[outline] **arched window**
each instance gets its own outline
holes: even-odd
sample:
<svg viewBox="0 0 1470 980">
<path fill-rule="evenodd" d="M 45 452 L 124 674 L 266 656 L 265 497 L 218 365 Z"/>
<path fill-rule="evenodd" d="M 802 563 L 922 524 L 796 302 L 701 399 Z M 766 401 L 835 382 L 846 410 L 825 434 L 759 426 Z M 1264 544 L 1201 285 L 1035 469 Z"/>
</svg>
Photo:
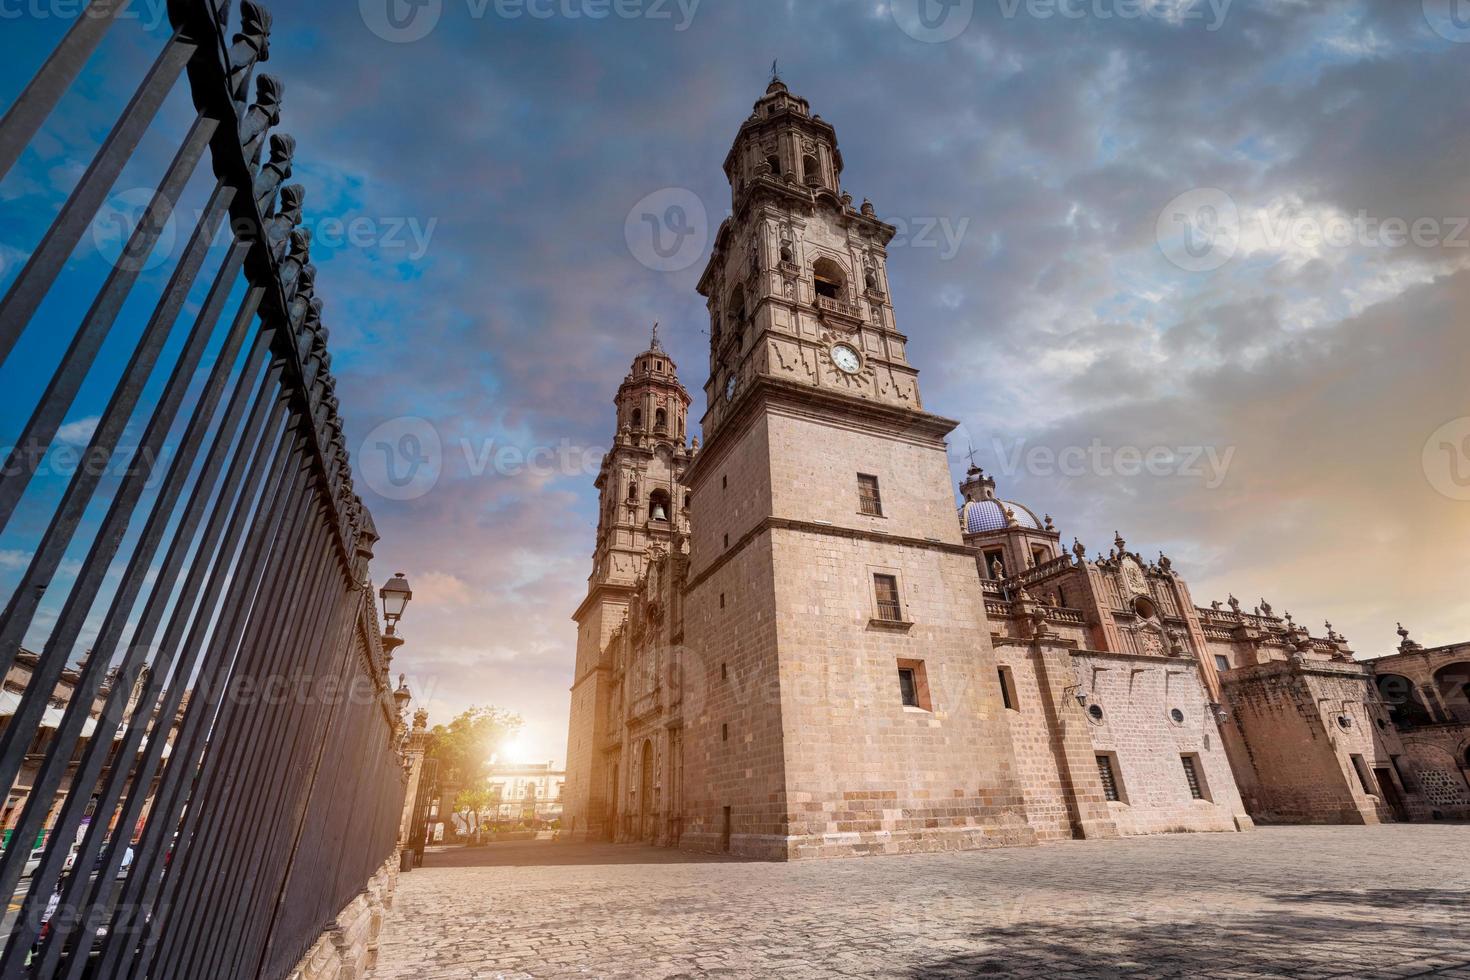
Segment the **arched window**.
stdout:
<svg viewBox="0 0 1470 980">
<path fill-rule="evenodd" d="M 743 286 L 737 284 L 731 292 L 727 305 L 730 316 L 735 322 L 743 324 L 746 318 L 746 301 Z"/>
<path fill-rule="evenodd" d="M 819 186 L 822 182 L 819 163 L 816 157 L 812 155 L 806 155 L 803 159 L 803 178 L 806 184 L 810 186 Z"/>
<path fill-rule="evenodd" d="M 668 521 L 671 508 L 669 494 L 665 491 L 660 489 L 652 492 L 649 498 L 649 519 L 653 521 Z"/>
<path fill-rule="evenodd" d="M 789 264 L 794 265 L 795 263 L 793 250 L 789 243 L 783 243 L 780 249 L 780 261 L 784 264 Z"/>
<path fill-rule="evenodd" d="M 655 431 L 661 433 L 667 431 L 667 415 L 666 410 L 660 408 L 656 410 L 655 419 Z"/>
<path fill-rule="evenodd" d="M 865 288 L 871 292 L 879 292 L 878 276 L 876 270 L 870 267 L 865 271 Z"/>
<path fill-rule="evenodd" d="M 1376 683 L 1380 699 L 1394 724 L 1404 726 L 1432 724 L 1433 720 L 1420 698 L 1419 692 L 1409 678 L 1396 674 L 1383 674 L 1377 676 Z"/>
<path fill-rule="evenodd" d="M 771 175 L 777 177 L 781 176 L 781 167 L 778 155 L 770 155 L 765 159 L 770 169 Z"/>
<path fill-rule="evenodd" d="M 629 484 L 627 496 L 627 500 L 631 502 L 636 500 L 638 496 L 638 486 L 635 480 Z"/>
<path fill-rule="evenodd" d="M 1456 662 L 1444 666 L 1435 672 L 1434 677 L 1435 686 L 1442 702 L 1457 722 L 1470 722 L 1470 662 Z"/>
<path fill-rule="evenodd" d="M 631 424 L 633 428 L 640 428 L 642 425 L 642 416 L 641 409 L 637 408 L 634 408 L 631 414 Z"/>
<path fill-rule="evenodd" d="M 816 260 L 813 267 L 815 291 L 818 296 L 834 299 L 841 299 L 845 284 L 845 276 L 840 266 L 830 258 L 823 257 Z"/>
</svg>

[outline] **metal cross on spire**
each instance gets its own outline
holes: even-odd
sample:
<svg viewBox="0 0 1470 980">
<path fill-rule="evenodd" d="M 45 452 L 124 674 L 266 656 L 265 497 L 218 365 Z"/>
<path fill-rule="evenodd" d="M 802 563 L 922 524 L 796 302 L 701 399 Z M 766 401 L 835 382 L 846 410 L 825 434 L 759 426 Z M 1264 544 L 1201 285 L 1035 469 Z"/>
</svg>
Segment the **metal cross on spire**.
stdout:
<svg viewBox="0 0 1470 980">
<path fill-rule="evenodd" d="M 651 350 L 661 350 L 660 342 L 658 336 L 659 323 L 655 322 L 652 329 Z"/>
<path fill-rule="evenodd" d="M 771 70 L 771 81 L 775 82 L 780 80 L 778 64 L 778 59 L 773 59 Z"/>
</svg>

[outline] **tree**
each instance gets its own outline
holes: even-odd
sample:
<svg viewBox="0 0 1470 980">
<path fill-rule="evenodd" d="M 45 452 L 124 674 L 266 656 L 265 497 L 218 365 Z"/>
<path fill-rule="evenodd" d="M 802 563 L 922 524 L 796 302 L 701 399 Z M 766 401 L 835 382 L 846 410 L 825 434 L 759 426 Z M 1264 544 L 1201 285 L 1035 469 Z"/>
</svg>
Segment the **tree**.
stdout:
<svg viewBox="0 0 1470 980">
<path fill-rule="evenodd" d="M 466 829 L 473 833 L 473 843 L 478 845 L 480 841 L 481 822 L 480 813 L 491 803 L 492 794 L 482 785 L 460 791 L 456 796 L 454 803 L 455 812 L 464 815 Z"/>
<path fill-rule="evenodd" d="M 473 707 L 460 714 L 447 725 L 433 727 L 426 754 L 439 760 L 441 779 L 445 784 L 461 787 L 478 787 L 486 777 L 490 759 L 522 726 L 522 719 L 518 715 L 493 707 Z"/>
<path fill-rule="evenodd" d="M 437 725 L 431 731 L 425 755 L 438 760 L 441 786 L 448 791 L 458 790 L 452 797 L 453 812 L 466 815 L 466 830 L 471 825 L 468 813 L 473 813 L 474 841 L 479 843 L 479 813 L 490 801 L 490 794 L 486 786 L 490 759 L 522 727 L 522 720 L 518 715 L 493 707 L 472 707 L 456 717 L 447 725 Z"/>
</svg>

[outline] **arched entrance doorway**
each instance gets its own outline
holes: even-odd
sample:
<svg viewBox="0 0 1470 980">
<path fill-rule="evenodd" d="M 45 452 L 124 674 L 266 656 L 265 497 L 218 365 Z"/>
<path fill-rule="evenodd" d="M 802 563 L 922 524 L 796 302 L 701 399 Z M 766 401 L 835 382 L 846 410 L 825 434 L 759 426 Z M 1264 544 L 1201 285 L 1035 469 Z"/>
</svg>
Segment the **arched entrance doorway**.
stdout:
<svg viewBox="0 0 1470 980">
<path fill-rule="evenodd" d="M 651 841 L 655 838 L 654 777 L 654 753 L 651 740 L 646 740 L 643 745 L 641 759 L 640 815 L 639 838 L 646 841 Z"/>
</svg>

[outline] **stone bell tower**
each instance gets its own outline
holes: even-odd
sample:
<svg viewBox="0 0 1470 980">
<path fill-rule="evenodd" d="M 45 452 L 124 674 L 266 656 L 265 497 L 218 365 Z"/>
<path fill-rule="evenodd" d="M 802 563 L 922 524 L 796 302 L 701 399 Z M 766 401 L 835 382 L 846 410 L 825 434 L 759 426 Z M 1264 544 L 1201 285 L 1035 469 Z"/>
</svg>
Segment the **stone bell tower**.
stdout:
<svg viewBox="0 0 1470 980">
<path fill-rule="evenodd" d="M 955 518 L 945 438 L 957 423 L 925 412 L 889 299 L 886 246 L 896 233 L 866 200 L 857 208 L 841 185 L 842 159 L 834 130 L 776 78 L 741 127 L 724 166 L 732 191 L 732 215 L 721 227 L 699 289 L 709 303 L 711 342 L 704 449 L 686 478 L 693 493 L 691 559 L 685 603 L 689 671 L 702 674 L 702 710 L 685 721 L 686 844 L 767 857 L 982 847 L 1031 841 L 1005 723 L 973 549 L 965 547 Z"/>
<path fill-rule="evenodd" d="M 609 638 L 622 622 L 653 545 L 672 552 L 689 529 L 689 494 L 683 480 L 698 448 L 686 442 L 690 396 L 678 379 L 676 365 L 661 345 L 655 325 L 650 346 L 636 357 L 616 396 L 616 432 L 611 449 L 605 454 L 595 485 L 599 492 L 599 519 L 588 594 L 573 616 L 579 627 L 568 746 L 568 766 L 564 797 L 567 831 L 575 840 L 611 836 L 609 804 L 616 752 L 607 746 L 610 667 L 605 656 Z"/>
</svg>

